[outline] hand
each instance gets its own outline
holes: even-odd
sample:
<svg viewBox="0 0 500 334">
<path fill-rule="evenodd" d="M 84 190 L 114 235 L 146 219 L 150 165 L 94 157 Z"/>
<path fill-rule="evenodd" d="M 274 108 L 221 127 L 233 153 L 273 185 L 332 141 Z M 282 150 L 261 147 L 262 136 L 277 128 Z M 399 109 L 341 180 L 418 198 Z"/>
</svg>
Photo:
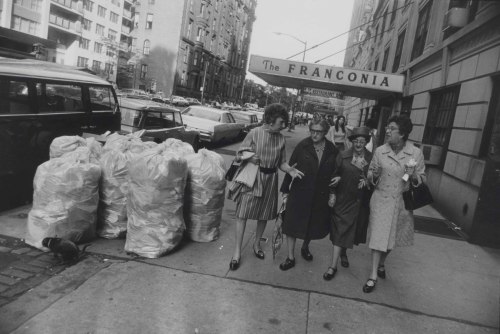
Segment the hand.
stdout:
<svg viewBox="0 0 500 334">
<path fill-rule="evenodd" d="M 368 189 L 369 182 L 368 184 L 368 180 L 363 176 L 360 180 L 358 184 L 358 189 L 362 189 L 363 187 L 367 187 Z"/>
<path fill-rule="evenodd" d="M 330 193 L 328 203 L 329 207 L 333 208 L 336 202 L 336 197 L 335 193 Z"/>
<path fill-rule="evenodd" d="M 413 166 L 409 167 L 411 166 L 405 166 L 405 173 L 411 176 L 412 175 L 413 175 L 415 171 L 415 167 Z"/>
<path fill-rule="evenodd" d="M 282 197 L 283 203 L 285 203 L 286 205 L 288 198 L 289 194 L 285 193 L 282 193 Z"/>
<path fill-rule="evenodd" d="M 338 184 L 341 178 L 340 176 L 335 176 L 337 177 L 332 178 L 330 183 L 329 186 L 332 187 L 336 187 Z"/>
<path fill-rule="evenodd" d="M 296 163 L 293 165 L 292 165 L 288 171 L 288 173 L 292 178 L 293 179 L 297 178 L 300 179 L 304 176 L 304 175 L 305 174 L 294 167 L 298 164 Z"/>
</svg>

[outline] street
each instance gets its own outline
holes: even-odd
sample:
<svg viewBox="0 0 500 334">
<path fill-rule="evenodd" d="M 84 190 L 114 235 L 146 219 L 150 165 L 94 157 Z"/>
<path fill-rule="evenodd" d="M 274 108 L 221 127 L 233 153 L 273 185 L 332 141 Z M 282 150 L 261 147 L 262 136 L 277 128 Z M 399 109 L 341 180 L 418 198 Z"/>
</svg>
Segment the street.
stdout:
<svg viewBox="0 0 500 334">
<path fill-rule="evenodd" d="M 312 242 L 310 248 L 315 260 L 306 263 L 300 256 L 300 240 L 296 248 L 297 267 L 284 273 L 277 266 L 286 258 L 285 244 L 273 261 L 270 242 L 262 243 L 267 258 L 260 260 L 253 255 L 251 244 L 255 229 L 255 221 L 247 223 L 240 269 L 234 272 L 228 269 L 234 246 L 234 202 L 226 199 L 218 241 L 199 243 L 185 240 L 174 252 L 157 259 L 133 257 L 124 252 L 124 240 L 96 239 L 87 250 L 88 255 L 77 264 L 67 267 L 58 266 L 48 254 L 43 254 L 22 243 L 29 206 L 0 213 L 0 248 L 2 259 L 13 259 L 0 262 L 0 278 L 11 278 L 10 287 L 0 291 L 0 333 L 430 333 L 497 333 L 499 325 L 499 274 L 500 251 L 467 243 L 459 238 L 416 233 L 414 247 L 395 249 L 386 263 L 388 279 L 380 280 L 375 291 L 368 295 L 361 291 L 370 270 L 370 251 L 365 244 L 348 251 L 351 268 L 341 268 L 333 281 L 324 281 L 322 276 L 330 261 L 332 247 L 328 238 Z M 31 275 L 39 278 L 27 291 L 5 295 L 25 280 L 15 274 L 31 272 L 34 263 L 38 263 L 39 272 Z M 307 126 L 297 126 L 293 132 L 283 131 L 287 142 L 288 159 L 296 144 L 308 135 Z M 239 142 L 211 148 L 223 156 L 228 167 Z M 416 216 L 435 214 L 432 208 L 415 212 Z M 270 238 L 274 222 L 269 222 L 263 237 Z M 12 266 L 22 260 L 27 263 L 14 271 Z"/>
</svg>

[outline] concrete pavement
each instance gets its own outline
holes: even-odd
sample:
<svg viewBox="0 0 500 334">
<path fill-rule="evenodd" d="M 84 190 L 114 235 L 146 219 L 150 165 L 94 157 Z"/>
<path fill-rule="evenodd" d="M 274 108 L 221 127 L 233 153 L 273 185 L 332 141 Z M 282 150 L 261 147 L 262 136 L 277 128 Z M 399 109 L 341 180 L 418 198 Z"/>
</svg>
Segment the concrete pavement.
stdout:
<svg viewBox="0 0 500 334">
<path fill-rule="evenodd" d="M 328 239 L 312 242 L 310 247 L 315 259 L 311 262 L 303 261 L 298 250 L 296 267 L 286 272 L 279 271 L 278 265 L 286 257 L 284 248 L 273 261 L 269 243 L 262 244 L 267 258 L 261 261 L 253 255 L 251 247 L 255 223 L 251 221 L 247 224 L 241 266 L 237 271 L 229 271 L 228 267 L 234 247 L 234 203 L 226 200 L 220 238 L 212 243 L 184 242 L 177 251 L 158 259 L 132 258 L 123 251 L 124 240 L 97 239 L 88 250 L 91 254 L 88 258 L 54 276 L 0 308 L 0 333 L 278 333 L 497 333 L 499 325 L 500 267 L 500 250 L 485 248 L 462 241 L 416 233 L 414 247 L 396 249 L 386 261 L 387 280 L 379 280 L 376 290 L 369 295 L 360 291 L 369 273 L 370 253 L 365 244 L 348 252 L 351 268 L 340 267 L 336 277 L 328 283 L 321 278 L 330 260 L 331 245 Z M 23 238 L 25 221 L 19 213 L 28 207 L 0 216 L 0 234 Z M 298 140 L 307 135 L 306 128 L 298 127 L 293 134 L 284 131 L 289 145 L 288 156 Z M 270 237 L 273 223 L 269 223 L 264 236 Z M 231 152 L 238 145 L 224 147 Z M 425 211 L 438 216 L 430 207 Z M 225 159 L 229 162 L 232 158 L 226 154 Z"/>
</svg>

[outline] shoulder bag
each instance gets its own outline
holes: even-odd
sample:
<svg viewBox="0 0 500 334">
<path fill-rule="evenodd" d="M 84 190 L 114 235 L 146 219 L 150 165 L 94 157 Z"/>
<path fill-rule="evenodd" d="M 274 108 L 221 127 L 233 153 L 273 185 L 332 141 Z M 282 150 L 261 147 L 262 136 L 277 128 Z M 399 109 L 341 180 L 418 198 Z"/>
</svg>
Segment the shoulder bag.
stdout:
<svg viewBox="0 0 500 334">
<path fill-rule="evenodd" d="M 414 210 L 422 207 L 429 204 L 433 203 L 433 198 L 429 189 L 427 185 L 423 182 L 417 187 L 413 186 L 410 181 L 410 186 L 408 191 L 403 192 L 403 198 L 405 205 L 405 210 Z"/>
</svg>

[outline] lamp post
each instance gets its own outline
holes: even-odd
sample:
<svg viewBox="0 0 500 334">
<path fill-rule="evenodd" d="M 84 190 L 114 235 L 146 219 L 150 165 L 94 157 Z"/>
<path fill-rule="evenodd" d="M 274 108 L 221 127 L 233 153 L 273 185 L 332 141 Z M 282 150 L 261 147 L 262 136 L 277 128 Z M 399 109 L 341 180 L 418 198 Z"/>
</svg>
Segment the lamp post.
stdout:
<svg viewBox="0 0 500 334">
<path fill-rule="evenodd" d="M 304 48 L 302 60 L 304 63 L 305 59 L 305 55 L 307 50 L 307 41 L 303 41 L 296 37 L 292 35 L 285 33 L 277 32 L 273 32 L 277 35 L 284 35 L 292 38 L 296 40 L 304 45 Z"/>
<path fill-rule="evenodd" d="M 304 49 L 303 53 L 302 62 L 305 62 L 305 57 L 307 49 L 307 41 L 303 41 L 296 37 L 292 35 L 285 33 L 277 32 L 273 32 L 277 35 L 284 35 L 290 37 L 303 44 L 304 45 Z M 294 120 L 295 112 L 295 108 L 293 108 L 292 111 L 292 119 L 291 119 L 288 131 L 291 131 L 294 127 L 292 124 Z M 302 101 L 302 112 L 304 108 L 303 98 L 302 97 L 303 93 L 303 89 L 301 87 L 301 91 L 299 96 L 297 96 L 297 100 Z"/>
</svg>

